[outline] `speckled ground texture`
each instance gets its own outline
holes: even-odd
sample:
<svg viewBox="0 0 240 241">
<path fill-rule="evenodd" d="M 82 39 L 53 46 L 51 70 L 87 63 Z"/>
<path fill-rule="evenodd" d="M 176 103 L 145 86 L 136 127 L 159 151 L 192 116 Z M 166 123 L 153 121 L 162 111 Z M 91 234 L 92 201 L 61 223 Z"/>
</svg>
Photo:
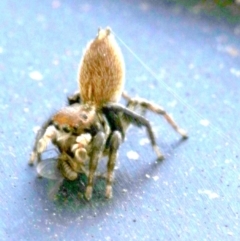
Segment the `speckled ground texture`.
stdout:
<svg viewBox="0 0 240 241">
<path fill-rule="evenodd" d="M 125 1 L 53 1 L 1 0 L 0 5 L 0 136 L 1 163 L 0 168 L 0 240 L 22 241 L 31 240 L 86 240 L 160 240 L 217 240 L 240 240 L 240 180 L 239 167 L 240 93 L 240 25 L 186 10 L 182 7 L 157 2 Z M 145 129 L 130 128 L 126 142 L 121 146 L 114 186 L 114 198 L 109 201 L 104 199 L 104 180 L 97 179 L 92 199 L 89 203 L 82 198 L 84 180 L 72 183 L 65 183 L 53 200 L 49 199 L 49 193 L 55 181 L 37 178 L 35 169 L 27 165 L 37 127 L 41 125 L 45 119 L 65 104 L 66 96 L 77 89 L 76 74 L 83 49 L 87 42 L 95 36 L 99 26 L 111 26 L 114 32 L 138 57 L 134 56 L 118 39 L 126 61 L 126 89 L 130 95 L 147 98 L 165 107 L 182 127 L 188 130 L 190 138 L 183 142 L 162 118 L 151 114 L 147 115 L 156 131 L 158 143 L 166 157 L 163 162 L 157 163 L 155 155 L 146 139 Z"/>
</svg>

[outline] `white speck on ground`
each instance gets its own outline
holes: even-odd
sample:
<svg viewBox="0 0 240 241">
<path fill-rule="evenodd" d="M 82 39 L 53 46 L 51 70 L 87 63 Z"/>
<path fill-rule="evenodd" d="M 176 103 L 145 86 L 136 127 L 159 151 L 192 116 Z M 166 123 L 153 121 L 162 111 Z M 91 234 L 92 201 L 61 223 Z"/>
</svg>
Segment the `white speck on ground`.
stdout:
<svg viewBox="0 0 240 241">
<path fill-rule="evenodd" d="M 205 119 L 201 119 L 203 120 L 200 120 L 200 124 L 203 126 L 209 126 L 210 123 L 209 120 Z"/>
<path fill-rule="evenodd" d="M 177 88 L 180 88 L 184 85 L 180 82 L 178 82 L 175 84 Z"/>
<path fill-rule="evenodd" d="M 214 199 L 219 198 L 219 195 L 217 193 L 213 192 L 210 190 L 198 190 L 198 193 L 203 195 L 207 195 L 209 199 Z"/>
<path fill-rule="evenodd" d="M 167 105 L 171 107 L 175 107 L 177 105 L 177 101 L 175 100 L 172 101 L 167 104 Z"/>
<path fill-rule="evenodd" d="M 37 133 L 40 129 L 42 127 L 38 126 L 34 126 L 36 127 L 33 127 L 33 131 L 36 135 Z"/>
<path fill-rule="evenodd" d="M 144 175 L 147 177 L 145 178 L 150 178 L 150 175 L 148 174 Z"/>
<path fill-rule="evenodd" d="M 141 140 L 140 138 L 139 144 L 142 146 L 150 143 L 150 140 L 147 138 L 142 138 Z"/>
<path fill-rule="evenodd" d="M 226 159 L 225 162 L 227 164 L 231 163 L 232 161 L 233 160 Z"/>
<path fill-rule="evenodd" d="M 33 71 L 29 73 L 29 77 L 34 80 L 39 81 L 41 81 L 43 79 L 43 75 L 38 71 Z"/>
<path fill-rule="evenodd" d="M 28 113 L 29 112 L 29 108 L 26 107 L 23 109 L 25 113 Z"/>
<path fill-rule="evenodd" d="M 240 70 L 234 69 L 236 68 L 231 68 L 230 71 L 230 73 L 236 76 L 236 77 L 240 77 Z"/>
<path fill-rule="evenodd" d="M 154 176 L 152 177 L 154 181 L 156 181 L 160 178 L 158 176 Z"/>
<path fill-rule="evenodd" d="M 137 152 L 133 151 L 128 151 L 127 153 L 127 157 L 132 160 L 138 160 L 139 158 L 139 154 Z"/>
</svg>

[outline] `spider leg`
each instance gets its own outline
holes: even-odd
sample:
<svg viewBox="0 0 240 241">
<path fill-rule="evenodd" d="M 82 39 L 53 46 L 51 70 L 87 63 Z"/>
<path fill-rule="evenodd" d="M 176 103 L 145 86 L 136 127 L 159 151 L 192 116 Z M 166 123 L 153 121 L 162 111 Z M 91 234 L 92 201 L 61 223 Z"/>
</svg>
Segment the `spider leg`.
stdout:
<svg viewBox="0 0 240 241">
<path fill-rule="evenodd" d="M 107 166 L 107 177 L 106 192 L 105 194 L 106 198 L 112 198 L 112 187 L 114 176 L 114 169 L 116 162 L 117 156 L 117 152 L 122 141 L 122 137 L 120 132 L 118 131 L 114 131 L 111 135 L 109 141 L 109 158 Z"/>
<path fill-rule="evenodd" d="M 92 144 L 92 149 L 90 157 L 89 168 L 88 182 L 87 187 L 85 193 L 85 198 L 88 200 L 90 200 L 92 196 L 93 184 L 94 175 L 98 164 L 99 159 L 102 157 L 102 153 L 105 146 L 105 134 L 101 131 L 100 131 L 93 137 Z"/>
<path fill-rule="evenodd" d="M 150 123 L 147 119 L 131 110 L 126 107 L 116 103 L 109 103 L 102 107 L 103 113 L 105 113 L 107 115 L 115 113 L 116 115 L 118 114 L 120 115 L 121 113 L 124 120 L 124 124 L 125 123 L 122 129 L 119 130 L 123 133 L 123 136 L 128 125 L 132 123 L 133 124 L 140 127 L 142 126 L 146 127 L 148 134 L 150 140 L 153 148 L 159 160 L 162 160 L 164 157 L 158 147 L 156 143 L 156 141 L 155 136 Z"/>
<path fill-rule="evenodd" d="M 30 156 L 29 163 L 29 165 L 33 165 L 36 159 L 37 159 L 37 162 L 40 162 L 41 160 L 41 155 L 42 151 L 40 152 L 38 151 L 39 147 L 39 141 L 43 138 L 46 133 L 46 130 L 51 126 L 52 122 L 51 118 L 49 118 L 42 126 L 38 131 L 36 136 L 32 152 Z"/>
<path fill-rule="evenodd" d="M 72 95 L 67 97 L 68 105 L 72 105 L 77 103 L 81 103 L 81 99 L 79 91 L 77 91 Z"/>
<path fill-rule="evenodd" d="M 137 106 L 141 106 L 143 109 L 144 110 L 149 110 L 155 113 L 163 116 L 166 120 L 172 127 L 175 131 L 179 133 L 184 139 L 188 138 L 187 132 L 184 129 L 180 128 L 170 115 L 160 106 L 145 99 L 139 98 L 132 98 L 128 96 L 126 92 L 123 92 L 122 96 L 128 101 L 127 107 L 128 106 L 132 109 L 134 110 Z"/>
</svg>

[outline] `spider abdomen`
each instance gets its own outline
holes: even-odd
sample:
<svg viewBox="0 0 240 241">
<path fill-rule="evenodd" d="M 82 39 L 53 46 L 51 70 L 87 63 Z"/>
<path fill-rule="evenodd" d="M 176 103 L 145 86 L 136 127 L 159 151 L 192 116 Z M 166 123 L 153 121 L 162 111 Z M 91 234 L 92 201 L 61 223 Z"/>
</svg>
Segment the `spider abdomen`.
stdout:
<svg viewBox="0 0 240 241">
<path fill-rule="evenodd" d="M 80 64 L 79 76 L 80 94 L 83 102 L 90 102 L 99 107 L 108 102 L 117 102 L 121 96 L 123 90 L 124 82 L 125 69 L 123 57 L 120 49 L 112 34 L 110 28 L 105 28 L 107 29 L 99 30 L 97 37 L 93 41 L 89 43 L 83 56 L 82 60 Z"/>
</svg>

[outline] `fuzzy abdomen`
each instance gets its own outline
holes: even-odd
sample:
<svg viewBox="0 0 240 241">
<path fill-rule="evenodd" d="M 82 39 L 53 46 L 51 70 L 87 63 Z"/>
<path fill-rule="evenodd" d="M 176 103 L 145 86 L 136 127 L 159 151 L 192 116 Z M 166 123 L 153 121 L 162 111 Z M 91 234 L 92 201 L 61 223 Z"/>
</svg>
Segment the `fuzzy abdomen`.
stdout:
<svg viewBox="0 0 240 241">
<path fill-rule="evenodd" d="M 86 50 L 84 54 L 80 65 L 79 76 L 80 94 L 83 102 L 91 102 L 95 105 L 100 107 L 105 103 L 110 102 L 114 102 L 118 101 L 122 93 L 124 84 L 125 69 L 123 57 L 121 51 L 109 28 L 103 30 L 99 30 L 97 37 L 93 41 L 89 43 Z"/>
</svg>

